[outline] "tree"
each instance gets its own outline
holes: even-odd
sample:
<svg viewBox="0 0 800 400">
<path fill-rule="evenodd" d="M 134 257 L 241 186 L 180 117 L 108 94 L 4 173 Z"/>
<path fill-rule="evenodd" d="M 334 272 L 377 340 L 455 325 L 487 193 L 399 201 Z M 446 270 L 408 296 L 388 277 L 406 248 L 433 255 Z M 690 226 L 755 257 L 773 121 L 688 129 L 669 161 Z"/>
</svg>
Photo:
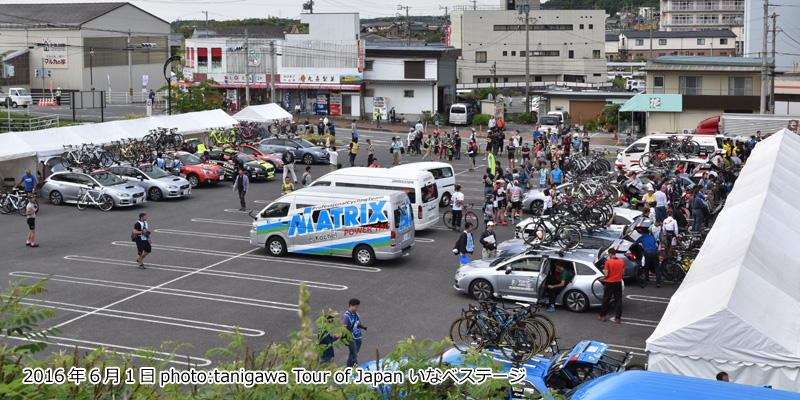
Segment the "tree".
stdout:
<svg viewBox="0 0 800 400">
<path fill-rule="evenodd" d="M 210 86 L 217 83 L 212 79 L 208 79 L 184 88 L 179 86 L 172 88 L 172 94 L 171 105 L 173 113 L 183 113 L 197 111 L 211 110 L 220 108 L 222 100 L 222 96 L 215 87 Z M 168 89 L 167 85 L 158 89 L 159 92 L 166 92 Z"/>
</svg>

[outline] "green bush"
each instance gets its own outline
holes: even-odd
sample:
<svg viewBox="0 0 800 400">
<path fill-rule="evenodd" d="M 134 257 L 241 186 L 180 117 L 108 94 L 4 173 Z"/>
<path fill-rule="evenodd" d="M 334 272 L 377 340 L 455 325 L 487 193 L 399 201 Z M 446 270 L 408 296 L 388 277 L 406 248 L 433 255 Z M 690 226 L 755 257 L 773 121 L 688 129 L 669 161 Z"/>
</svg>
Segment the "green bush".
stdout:
<svg viewBox="0 0 800 400">
<path fill-rule="evenodd" d="M 595 122 L 595 121 L 591 119 L 587 121 L 585 125 L 585 129 L 589 131 L 593 131 L 597 130 L 597 122 Z"/>
<path fill-rule="evenodd" d="M 522 113 L 518 115 L 518 122 L 523 123 L 529 123 L 533 122 L 533 118 L 531 114 L 527 113 Z"/>
<path fill-rule="evenodd" d="M 486 114 L 478 114 L 474 116 L 473 121 L 473 125 L 480 126 L 487 126 L 491 117 L 490 115 Z"/>
<path fill-rule="evenodd" d="M 302 138 L 314 144 L 318 144 L 324 145 L 327 139 L 330 139 L 330 145 L 335 145 L 337 144 L 334 136 L 330 135 L 324 135 L 320 136 L 315 134 L 311 135 L 306 135 L 302 136 Z"/>
</svg>

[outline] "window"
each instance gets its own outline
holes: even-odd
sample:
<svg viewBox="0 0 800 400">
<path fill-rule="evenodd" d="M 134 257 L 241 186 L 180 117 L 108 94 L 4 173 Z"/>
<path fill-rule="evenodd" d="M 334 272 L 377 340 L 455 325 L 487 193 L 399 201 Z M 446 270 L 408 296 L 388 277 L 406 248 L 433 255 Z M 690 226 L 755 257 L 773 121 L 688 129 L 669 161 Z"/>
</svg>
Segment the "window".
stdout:
<svg viewBox="0 0 800 400">
<path fill-rule="evenodd" d="M 753 77 L 729 77 L 729 95 L 744 96 L 749 96 L 753 95 Z"/>
<path fill-rule="evenodd" d="M 671 21 L 675 24 L 682 24 L 680 25 L 692 24 L 694 21 L 694 15 L 690 14 L 679 14 L 674 16 L 673 17 L 673 21 Z"/>
<path fill-rule="evenodd" d="M 425 61 L 404 61 L 405 69 L 404 78 L 406 79 L 425 79 Z"/>
<path fill-rule="evenodd" d="M 699 24 L 715 24 L 719 23 L 719 15 L 717 14 L 702 14 L 697 16 L 698 21 L 696 22 Z"/>
<path fill-rule="evenodd" d="M 448 178 L 453 176 L 453 172 L 451 168 L 447 167 L 443 168 L 436 168 L 429 170 L 428 171 L 432 173 L 434 179 L 438 180 L 439 179 Z M 463 110 L 462 108 L 462 112 L 463 114 Z"/>
<path fill-rule="evenodd" d="M 576 267 L 576 271 L 577 275 L 587 275 L 592 276 L 597 274 L 598 272 L 597 270 L 587 265 L 581 263 L 577 263 L 575 265 Z"/>
<path fill-rule="evenodd" d="M 569 50 L 568 53 L 568 57 L 569 59 L 573 59 L 574 57 L 574 52 L 573 50 Z"/>
<path fill-rule="evenodd" d="M 557 51 L 532 51 L 530 52 L 530 56 L 552 56 L 557 57 L 560 55 L 560 51 L 556 50 Z"/>
<path fill-rule="evenodd" d="M 516 51 L 511 51 L 511 56 L 516 56 Z"/>
<path fill-rule="evenodd" d="M 697 39 L 697 45 L 704 45 L 705 43 L 705 39 Z"/>
<path fill-rule="evenodd" d="M 728 43 L 728 39 L 726 38 L 721 38 L 720 40 L 720 44 L 723 45 L 727 45 Z"/>
<path fill-rule="evenodd" d="M 422 188 L 421 187 L 422 197 L 422 202 L 427 203 L 438 200 L 438 191 L 436 183 L 432 183 Z"/>
<path fill-rule="evenodd" d="M 502 54 L 502 56 L 507 56 L 507 51 L 503 51 Z"/>
<path fill-rule="evenodd" d="M 698 95 L 702 94 L 702 77 L 696 76 L 679 76 L 679 93 L 686 95 Z"/>
<path fill-rule="evenodd" d="M 589 30 L 593 29 L 593 24 L 589 24 L 588 27 L 588 29 L 591 29 Z"/>
<path fill-rule="evenodd" d="M 509 82 L 509 78 L 508 77 L 504 77 L 503 80 L 503 82 Z"/>
<path fill-rule="evenodd" d="M 667 45 L 667 39 L 659 39 L 658 44 L 662 46 Z"/>
<path fill-rule="evenodd" d="M 477 83 L 489 83 L 491 82 L 490 78 L 477 78 Z"/>
<path fill-rule="evenodd" d="M 704 52 L 698 52 L 697 55 L 699 56 L 703 56 L 705 55 Z"/>
<path fill-rule="evenodd" d="M 222 72 L 222 48 L 211 48 L 212 59 L 212 63 L 211 68 L 213 73 L 218 73 Z"/>
<path fill-rule="evenodd" d="M 668 54 L 664 53 L 658 53 L 658 57 L 666 56 Z"/>
<path fill-rule="evenodd" d="M 520 51 L 520 57 L 525 57 L 525 51 Z"/>
<path fill-rule="evenodd" d="M 601 57 L 600 52 L 601 54 L 600 50 L 593 50 L 593 58 L 595 59 L 599 59 Z"/>
<path fill-rule="evenodd" d="M 262 218 L 275 218 L 284 217 L 288 216 L 290 205 L 289 203 L 274 203 L 267 208 L 262 214 Z"/>
<path fill-rule="evenodd" d="M 478 63 L 486 63 L 487 61 L 487 52 L 483 51 L 479 51 L 475 52 L 475 62 Z"/>
<path fill-rule="evenodd" d="M 368 71 L 372 71 L 374 67 L 374 60 L 366 60 L 365 63 L 364 70 Z"/>
<path fill-rule="evenodd" d="M 539 272 L 541 267 L 541 258 L 533 258 L 531 257 L 518 260 L 501 267 L 504 271 L 506 267 L 511 267 L 513 271 L 518 272 Z"/>
<path fill-rule="evenodd" d="M 642 39 L 636 39 L 635 41 L 635 45 L 638 46 L 643 46 L 644 44 L 644 40 Z"/>
<path fill-rule="evenodd" d="M 533 25 L 529 25 L 529 30 L 573 30 L 573 25 L 569 24 L 551 24 L 547 25 L 543 24 L 535 24 Z M 493 28 L 494 31 L 525 31 L 525 26 L 521 24 L 516 25 L 494 25 Z"/>
<path fill-rule="evenodd" d="M 414 91 L 412 90 L 404 90 L 404 97 L 407 98 L 413 98 L 414 96 Z"/>
<path fill-rule="evenodd" d="M 726 52 L 722 52 L 721 51 L 720 56 L 726 56 L 729 54 Z"/>
<path fill-rule="evenodd" d="M 646 144 L 644 143 L 634 143 L 625 150 L 625 153 L 628 154 L 639 153 L 643 153 L 645 150 Z"/>
<path fill-rule="evenodd" d="M 664 94 L 665 92 L 664 81 L 665 81 L 664 76 L 654 76 L 653 83 L 653 90 L 654 94 Z"/>
<path fill-rule="evenodd" d="M 579 27 L 579 29 L 582 29 L 580 30 L 584 29 L 584 24 L 580 24 Z"/>
<path fill-rule="evenodd" d="M 693 5 L 692 5 L 690 0 L 678 0 L 673 2 L 673 5 L 672 10 L 681 10 L 679 11 L 688 10 L 693 10 Z"/>
</svg>

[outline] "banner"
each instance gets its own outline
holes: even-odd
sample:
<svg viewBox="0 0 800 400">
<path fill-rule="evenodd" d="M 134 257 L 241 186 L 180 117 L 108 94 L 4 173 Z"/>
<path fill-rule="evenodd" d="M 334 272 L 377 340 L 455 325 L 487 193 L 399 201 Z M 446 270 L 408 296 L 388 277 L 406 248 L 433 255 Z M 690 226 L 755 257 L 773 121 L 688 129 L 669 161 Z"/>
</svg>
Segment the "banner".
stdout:
<svg viewBox="0 0 800 400">
<path fill-rule="evenodd" d="M 299 100 L 301 107 L 301 112 L 306 112 L 306 91 L 301 89 L 300 91 L 299 89 Z"/>
<path fill-rule="evenodd" d="M 143 75 L 142 78 L 142 93 L 147 93 L 148 79 L 148 75 Z"/>
<path fill-rule="evenodd" d="M 341 102 L 342 104 L 342 97 L 341 93 L 333 93 L 333 91 L 330 95 L 330 105 L 329 109 L 330 111 L 330 115 L 337 116 L 342 115 Z"/>
<path fill-rule="evenodd" d="M 387 119 L 387 103 L 388 99 L 385 97 L 373 97 L 373 119 L 375 119 L 375 116 L 379 111 L 384 121 Z"/>
<path fill-rule="evenodd" d="M 289 110 L 290 110 L 290 101 L 291 103 L 290 91 L 286 90 L 285 92 L 284 90 L 284 109 Z"/>
</svg>

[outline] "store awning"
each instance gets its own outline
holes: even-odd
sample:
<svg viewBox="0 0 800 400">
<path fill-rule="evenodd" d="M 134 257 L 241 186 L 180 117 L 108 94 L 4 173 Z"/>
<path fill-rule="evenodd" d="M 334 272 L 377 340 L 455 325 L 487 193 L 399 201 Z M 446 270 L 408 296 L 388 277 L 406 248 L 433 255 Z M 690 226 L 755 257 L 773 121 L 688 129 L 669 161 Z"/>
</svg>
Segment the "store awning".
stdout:
<svg viewBox="0 0 800 400">
<path fill-rule="evenodd" d="M 361 89 L 361 85 L 333 84 L 299 84 L 277 83 L 275 88 L 282 89 L 316 89 L 333 90 L 354 91 L 358 91 Z"/>
<path fill-rule="evenodd" d="M 678 94 L 638 94 L 629 100 L 620 108 L 619 112 L 682 112 L 682 95 Z"/>
</svg>

